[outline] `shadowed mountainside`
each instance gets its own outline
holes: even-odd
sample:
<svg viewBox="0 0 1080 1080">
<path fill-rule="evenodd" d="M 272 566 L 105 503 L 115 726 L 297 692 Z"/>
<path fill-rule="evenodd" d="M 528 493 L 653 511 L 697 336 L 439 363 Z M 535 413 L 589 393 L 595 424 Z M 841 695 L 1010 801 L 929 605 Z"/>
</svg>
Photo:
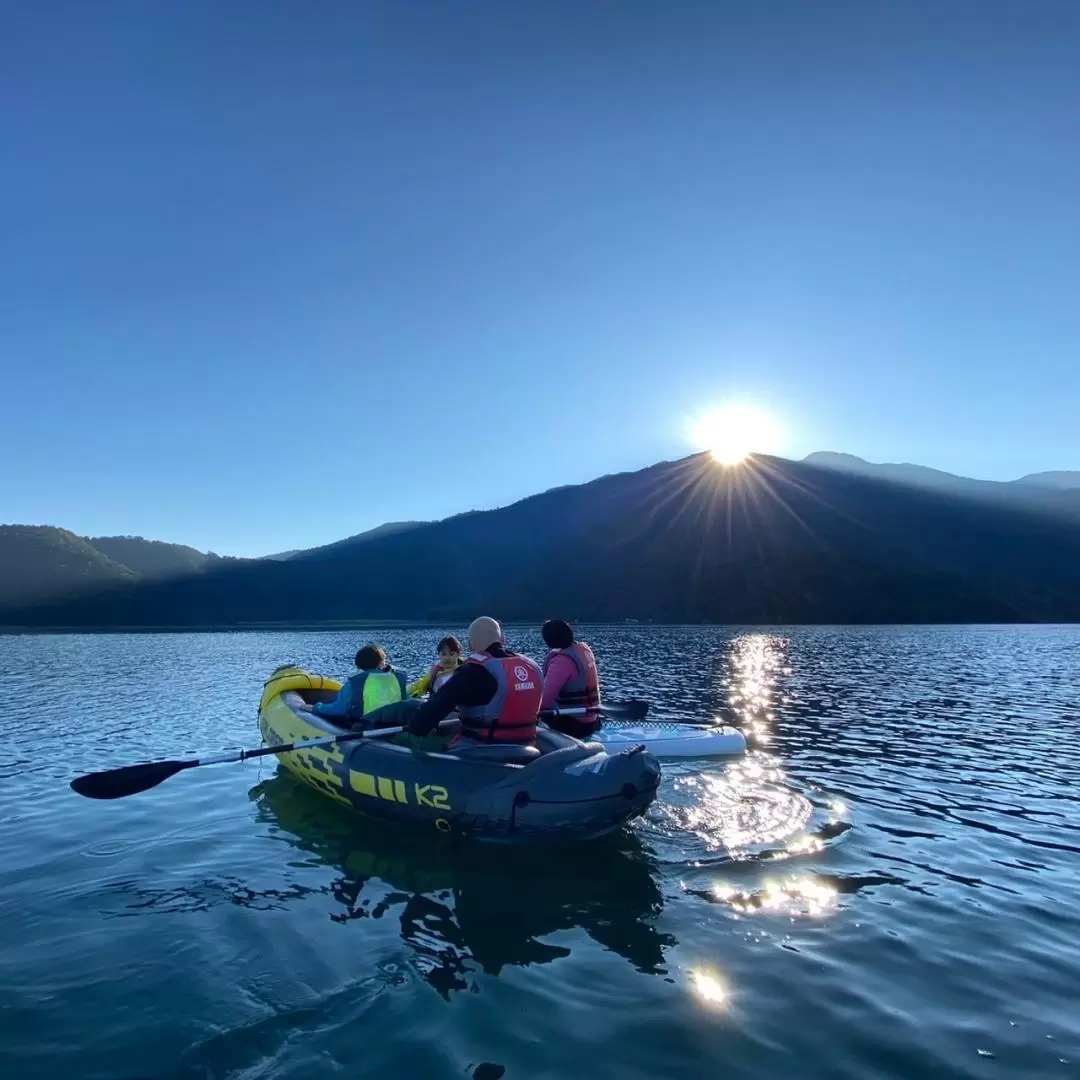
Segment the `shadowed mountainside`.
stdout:
<svg viewBox="0 0 1080 1080">
<path fill-rule="evenodd" d="M 87 538 L 54 526 L 2 525 L 0 529 L 0 607 L 38 603 L 61 598 L 67 599 L 115 584 L 130 583 L 143 579 L 185 576 L 225 562 L 234 562 L 181 545 L 126 536 Z"/>
<path fill-rule="evenodd" d="M 1024 500 L 981 499 L 815 464 L 759 456 L 738 469 L 723 469 L 699 455 L 544 493 L 498 510 L 471 513 L 314 550 L 286 561 L 238 561 L 177 580 L 120 582 L 92 597 L 7 611 L 2 620 L 9 625 L 179 626 L 362 619 L 466 619 L 483 610 L 508 618 L 537 619 L 556 614 L 578 620 L 642 619 L 747 623 L 1080 620 L 1080 518 Z"/>
<path fill-rule="evenodd" d="M 1 525 L 0 530 L 0 602 L 8 604 L 24 604 L 60 594 L 68 595 L 110 583 L 135 580 L 136 575 L 132 570 L 114 561 L 83 538 L 67 530 L 49 526 Z"/>
<path fill-rule="evenodd" d="M 113 536 L 109 537 L 88 537 L 88 542 L 115 562 L 127 567 L 144 578 L 162 577 L 188 573 L 205 569 L 208 565 L 220 561 L 221 557 L 213 553 L 204 553 L 188 546 L 147 539 L 135 536 Z"/>
</svg>

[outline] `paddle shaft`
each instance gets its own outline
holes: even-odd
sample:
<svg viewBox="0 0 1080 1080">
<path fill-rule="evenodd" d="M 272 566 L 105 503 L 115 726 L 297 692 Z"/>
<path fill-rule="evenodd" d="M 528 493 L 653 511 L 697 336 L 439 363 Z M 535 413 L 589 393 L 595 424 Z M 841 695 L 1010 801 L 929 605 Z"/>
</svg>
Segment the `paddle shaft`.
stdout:
<svg viewBox="0 0 1080 1080">
<path fill-rule="evenodd" d="M 345 732 L 331 736 L 303 740 L 212 756 L 197 759 L 191 764 L 199 766 L 242 761 L 267 755 L 325 747 L 330 745 L 368 738 L 387 737 L 403 733 L 406 729 L 400 726 L 356 732 Z M 456 718 L 449 718 L 440 722 L 440 728 L 457 722 Z"/>
<path fill-rule="evenodd" d="M 257 757 L 320 748 L 363 739 L 393 736 L 405 732 L 405 727 L 397 726 L 356 732 L 351 731 L 246 750 L 233 751 L 196 759 L 153 762 L 122 767 L 78 777 L 70 783 L 73 790 L 86 797 L 104 799 L 121 798 L 156 786 L 179 772 L 206 765 L 240 762 Z M 649 707 L 646 702 L 630 701 L 599 710 L 580 708 L 545 710 L 539 715 L 549 717 L 558 715 L 577 716 L 596 711 L 613 712 L 626 716 L 643 717 Z M 457 718 L 447 718 L 439 722 L 439 727 L 457 723 Z"/>
<path fill-rule="evenodd" d="M 337 735 L 297 741 L 197 759 L 194 765 L 207 765 L 242 761 L 261 756 L 323 747 L 339 743 L 368 738 L 388 737 L 404 733 L 406 729 L 400 726 L 356 732 L 348 732 Z M 582 716 L 591 710 L 583 708 L 576 708 L 545 710 L 540 716 Z M 439 723 L 439 728 L 459 722 L 456 718 L 447 718 Z"/>
<path fill-rule="evenodd" d="M 404 727 L 398 726 L 357 732 L 344 732 L 335 735 L 225 753 L 193 759 L 184 763 L 187 768 L 209 765 L 239 762 L 268 755 L 326 747 L 331 745 L 368 738 L 389 737 L 406 732 Z M 540 716 L 580 716 L 589 711 L 584 708 L 545 710 Z M 439 728 L 459 722 L 456 718 L 447 718 L 440 722 Z"/>
</svg>

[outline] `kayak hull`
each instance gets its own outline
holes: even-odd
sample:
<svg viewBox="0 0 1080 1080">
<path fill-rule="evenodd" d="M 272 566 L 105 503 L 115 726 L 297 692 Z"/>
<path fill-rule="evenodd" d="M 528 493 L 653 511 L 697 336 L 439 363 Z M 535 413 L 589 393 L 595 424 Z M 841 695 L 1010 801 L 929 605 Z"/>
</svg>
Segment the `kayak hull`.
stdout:
<svg viewBox="0 0 1080 1080">
<path fill-rule="evenodd" d="M 745 753 L 747 747 L 745 735 L 734 727 L 678 724 L 659 721 L 634 724 L 606 724 L 597 735 L 597 740 L 612 754 L 634 744 L 643 744 L 650 753 L 659 758 L 735 757 Z"/>
<path fill-rule="evenodd" d="M 530 758 L 514 748 L 490 748 L 458 754 L 422 752 L 381 739 L 368 739 L 275 755 L 286 769 L 331 800 L 373 818 L 420 824 L 430 829 L 499 843 L 523 843 L 592 839 L 612 832 L 643 813 L 654 800 L 660 777 L 659 763 L 642 747 L 625 747 L 612 754 L 596 743 L 584 743 L 545 729 L 536 740 L 541 753 Z M 299 707 L 335 694 L 337 685 L 331 680 L 292 668 L 274 673 L 264 690 L 259 717 L 261 736 L 269 746 L 338 734 L 343 730 Z"/>
</svg>

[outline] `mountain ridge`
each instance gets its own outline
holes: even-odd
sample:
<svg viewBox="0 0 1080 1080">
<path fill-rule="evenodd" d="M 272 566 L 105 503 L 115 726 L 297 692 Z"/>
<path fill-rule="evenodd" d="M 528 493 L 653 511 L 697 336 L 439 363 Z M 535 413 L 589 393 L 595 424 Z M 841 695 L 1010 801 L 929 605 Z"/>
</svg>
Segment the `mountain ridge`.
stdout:
<svg viewBox="0 0 1080 1080">
<path fill-rule="evenodd" d="M 925 466 L 908 463 L 874 463 L 850 454 L 818 450 L 804 458 L 803 463 L 845 472 L 982 500 L 1014 505 L 1024 505 L 1051 513 L 1080 517 L 1080 474 L 1064 471 L 1034 474 L 1009 481 L 996 481 L 970 478 Z M 1071 484 L 1071 477 L 1076 477 L 1076 485 Z"/>
<path fill-rule="evenodd" d="M 814 451 L 804 457 L 802 462 L 844 470 L 862 472 L 868 475 L 889 476 L 901 480 L 916 481 L 920 478 L 959 485 L 1026 486 L 1037 487 L 1049 490 L 1069 490 L 1080 489 L 1080 471 L 1056 470 L 1032 473 L 1008 481 L 997 481 L 972 478 L 927 466 L 905 462 L 873 462 L 853 454 L 835 451 Z"/>
<path fill-rule="evenodd" d="M 1028 474 L 1010 482 L 1014 484 L 1022 484 L 1057 490 L 1075 490 L 1080 489 L 1080 471 L 1071 470 L 1057 470 Z"/>
<path fill-rule="evenodd" d="M 485 610 L 509 619 L 563 616 L 573 619 L 736 622 L 741 623 L 1080 620 L 1080 519 L 1024 498 L 984 499 L 819 464 L 758 456 L 737 469 L 724 469 L 702 454 L 682 459 L 542 492 L 497 510 L 476 511 L 320 548 L 315 557 L 227 562 L 186 578 L 113 582 L 93 597 L 8 610 L 0 622 L 35 626 L 239 625 L 244 623 L 463 619 Z"/>
</svg>

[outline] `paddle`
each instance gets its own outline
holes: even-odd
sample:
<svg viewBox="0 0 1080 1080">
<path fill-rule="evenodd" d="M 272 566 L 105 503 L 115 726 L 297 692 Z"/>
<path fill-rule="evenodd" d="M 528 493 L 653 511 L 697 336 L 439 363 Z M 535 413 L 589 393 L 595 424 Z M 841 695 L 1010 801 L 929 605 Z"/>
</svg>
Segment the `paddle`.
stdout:
<svg viewBox="0 0 1080 1080">
<path fill-rule="evenodd" d="M 401 726 L 357 732 L 344 732 L 331 736 L 303 740 L 189 760 L 171 760 L 132 765 L 80 776 L 71 782 L 70 786 L 77 794 L 96 799 L 116 799 L 139 793 L 159 785 L 180 771 L 206 765 L 239 762 L 258 757 L 285 752 L 317 748 L 369 738 L 386 737 L 402 733 L 405 729 Z M 440 726 L 456 723 L 456 717 L 442 721 Z"/>
<path fill-rule="evenodd" d="M 643 700 L 634 699 L 621 702 L 605 703 L 598 709 L 605 719 L 615 724 L 631 724 L 645 721 L 649 708 L 649 703 Z M 676 716 L 663 716 L 649 723 L 666 725 L 685 725 L 693 727 L 714 727 L 727 722 L 724 718 L 712 719 L 690 716 Z M 553 710 L 554 714 L 567 715 L 580 715 L 588 710 L 582 709 Z"/>
<path fill-rule="evenodd" d="M 70 786 L 75 792 L 85 797 L 103 800 L 117 799 L 149 790 L 182 771 L 205 765 L 240 762 L 253 758 L 292 751 L 317 748 L 369 738 L 389 737 L 405 731 L 401 726 L 357 732 L 345 732 L 329 736 L 187 760 L 169 760 L 127 766 L 84 775 L 72 780 Z M 648 711 L 648 703 L 643 701 L 629 701 L 602 706 L 601 711 L 606 715 L 610 713 L 640 719 Z M 541 715 L 583 715 L 587 710 L 583 708 L 544 711 Z M 448 718 L 440 723 L 440 727 L 458 722 L 456 718 Z"/>
<path fill-rule="evenodd" d="M 546 710 L 540 714 L 542 718 L 547 715 L 562 716 L 580 716 L 592 712 L 598 712 L 606 719 L 619 723 L 629 723 L 643 721 L 649 710 L 649 702 L 637 699 L 604 703 L 595 710 L 591 710 L 581 707 Z"/>
</svg>

